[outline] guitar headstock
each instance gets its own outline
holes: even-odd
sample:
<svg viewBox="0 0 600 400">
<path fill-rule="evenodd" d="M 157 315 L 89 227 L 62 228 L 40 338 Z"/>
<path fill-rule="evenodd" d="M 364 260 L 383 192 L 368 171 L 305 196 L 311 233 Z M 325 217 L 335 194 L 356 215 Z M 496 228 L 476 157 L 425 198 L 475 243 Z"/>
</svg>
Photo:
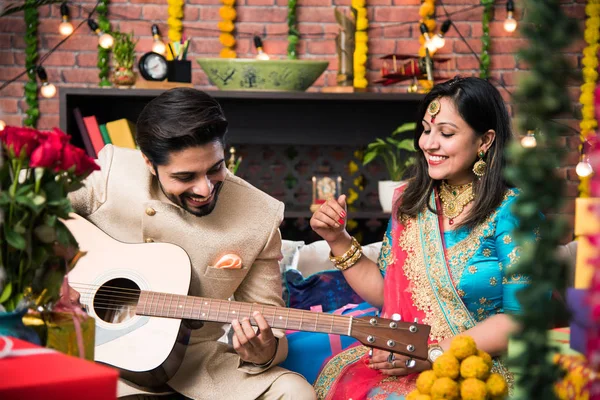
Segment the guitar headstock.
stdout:
<svg viewBox="0 0 600 400">
<path fill-rule="evenodd" d="M 352 327 L 350 335 L 366 346 L 389 351 L 417 359 L 426 360 L 428 355 L 428 340 L 431 327 L 427 325 L 396 320 L 365 316 L 363 317 L 353 318 Z"/>
</svg>

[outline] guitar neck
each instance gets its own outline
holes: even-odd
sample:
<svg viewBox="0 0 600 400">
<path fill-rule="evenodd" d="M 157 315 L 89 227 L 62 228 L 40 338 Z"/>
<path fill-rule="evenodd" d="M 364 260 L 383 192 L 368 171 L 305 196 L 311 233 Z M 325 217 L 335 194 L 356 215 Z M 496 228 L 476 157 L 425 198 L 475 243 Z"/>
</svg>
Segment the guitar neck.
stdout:
<svg viewBox="0 0 600 400">
<path fill-rule="evenodd" d="M 213 299 L 148 291 L 141 291 L 139 300 L 136 309 L 136 314 L 141 315 L 170 318 L 198 320 L 215 322 L 230 323 L 236 319 L 241 320 L 248 317 L 252 325 L 257 325 L 252 315 L 257 311 L 261 313 L 272 328 L 328 333 L 350 336 L 352 328 L 352 317 L 336 315 L 251 303 Z"/>
</svg>

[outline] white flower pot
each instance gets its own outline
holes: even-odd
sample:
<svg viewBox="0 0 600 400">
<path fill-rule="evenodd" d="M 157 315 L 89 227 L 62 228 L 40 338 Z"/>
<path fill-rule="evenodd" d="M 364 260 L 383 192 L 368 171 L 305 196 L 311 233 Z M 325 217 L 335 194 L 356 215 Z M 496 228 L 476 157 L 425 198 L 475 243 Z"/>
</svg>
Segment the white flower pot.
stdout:
<svg viewBox="0 0 600 400">
<path fill-rule="evenodd" d="M 380 203 L 384 212 L 391 213 L 392 207 L 393 196 L 395 189 L 405 183 L 405 181 L 378 181 L 378 191 Z"/>
</svg>

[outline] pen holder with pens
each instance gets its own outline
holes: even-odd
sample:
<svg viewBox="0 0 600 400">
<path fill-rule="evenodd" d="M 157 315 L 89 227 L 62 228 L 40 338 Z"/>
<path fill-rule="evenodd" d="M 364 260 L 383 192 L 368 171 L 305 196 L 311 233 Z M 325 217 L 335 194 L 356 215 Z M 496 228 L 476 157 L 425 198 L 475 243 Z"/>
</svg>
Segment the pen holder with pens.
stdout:
<svg viewBox="0 0 600 400">
<path fill-rule="evenodd" d="M 180 82 L 191 83 L 191 77 L 192 79 L 191 70 L 191 61 L 187 60 L 168 60 L 167 63 L 167 80 L 170 82 Z"/>
</svg>

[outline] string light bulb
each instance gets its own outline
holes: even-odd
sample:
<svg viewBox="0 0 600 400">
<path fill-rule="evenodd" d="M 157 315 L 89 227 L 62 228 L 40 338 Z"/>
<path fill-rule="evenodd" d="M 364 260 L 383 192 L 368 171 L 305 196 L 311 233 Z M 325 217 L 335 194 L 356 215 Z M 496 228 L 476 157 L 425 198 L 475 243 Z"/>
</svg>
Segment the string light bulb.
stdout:
<svg viewBox="0 0 600 400">
<path fill-rule="evenodd" d="M 159 54 L 164 54 L 166 50 L 166 47 L 164 43 L 161 38 L 159 29 L 157 25 L 153 24 L 151 28 L 152 35 L 154 39 L 154 41 L 152 47 L 152 51 Z"/>
<path fill-rule="evenodd" d="M 60 7 L 60 10 L 62 21 L 59 26 L 59 33 L 64 36 L 67 36 L 73 33 L 74 29 L 72 24 L 69 21 L 69 10 L 68 6 L 66 2 L 63 2 Z"/>
<path fill-rule="evenodd" d="M 504 30 L 511 33 L 515 31 L 517 27 L 517 22 L 514 17 L 514 4 L 513 0 L 508 0 L 506 6 L 507 13 L 507 17 L 504 23 Z"/>
<path fill-rule="evenodd" d="M 521 145 L 525 148 L 535 148 L 537 145 L 537 141 L 535 137 L 534 132 L 533 130 L 529 130 L 526 136 L 524 136 L 521 140 Z"/>
<path fill-rule="evenodd" d="M 421 23 L 420 28 L 421 33 L 422 33 L 425 38 L 425 47 L 433 54 L 437 49 L 429 34 L 428 28 L 427 27 L 425 23 Z"/>
<path fill-rule="evenodd" d="M 256 59 L 261 60 L 268 60 L 270 59 L 269 55 L 264 52 L 261 38 L 255 34 L 254 39 L 254 44 L 257 50 L 257 52 Z"/>
<path fill-rule="evenodd" d="M 587 157 L 585 157 L 577 164 L 576 168 L 576 172 L 579 177 L 587 177 L 589 176 L 593 173 L 593 169 Z"/>
<path fill-rule="evenodd" d="M 439 33 L 436 35 L 431 39 L 432 43 L 432 44 L 436 49 L 437 50 L 443 48 L 445 45 L 445 39 L 444 37 L 450 28 L 452 24 L 451 20 L 446 20 L 442 25 Z"/>
<path fill-rule="evenodd" d="M 99 38 L 98 42 L 101 47 L 105 49 L 108 49 L 112 47 L 114 43 L 114 39 L 110 34 L 102 32 L 99 27 L 97 23 L 92 19 L 87 20 L 88 25 L 93 32 L 97 34 Z"/>
<path fill-rule="evenodd" d="M 0 121 L 0 131 L 3 131 L 5 129 L 6 125 L 5 121 L 1 120 Z"/>
<path fill-rule="evenodd" d="M 45 70 L 42 66 L 37 66 L 37 74 L 42 84 L 40 91 L 43 97 L 47 98 L 51 98 L 55 96 L 57 91 L 56 86 L 48 82 L 47 74 Z"/>
</svg>

